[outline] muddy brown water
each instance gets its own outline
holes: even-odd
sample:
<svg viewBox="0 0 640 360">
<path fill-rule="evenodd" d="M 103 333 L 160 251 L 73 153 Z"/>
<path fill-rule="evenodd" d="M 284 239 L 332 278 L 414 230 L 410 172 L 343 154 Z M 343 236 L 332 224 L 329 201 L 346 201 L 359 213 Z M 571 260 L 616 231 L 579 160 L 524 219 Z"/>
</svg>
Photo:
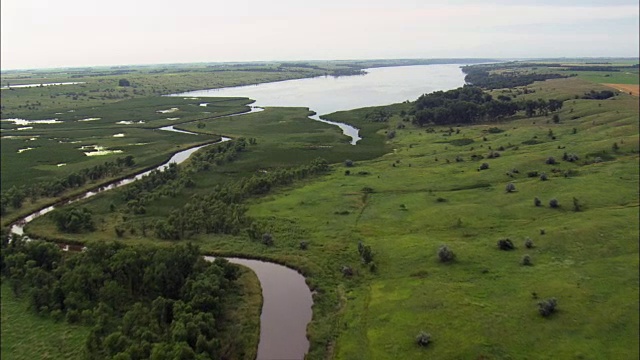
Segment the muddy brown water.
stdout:
<svg viewBox="0 0 640 360">
<path fill-rule="evenodd" d="M 294 270 L 278 264 L 257 260 L 238 258 L 226 258 L 232 263 L 243 265 L 255 272 L 262 288 L 263 304 L 260 321 L 260 336 L 257 354 L 257 360 L 291 360 L 304 359 L 309 347 L 309 342 L 306 336 L 306 328 L 312 317 L 312 295 L 303 276 Z M 124 186 L 139 179 L 155 170 L 162 171 L 168 167 L 170 163 L 181 163 L 196 151 L 212 144 L 207 144 L 188 149 L 174 154 L 170 160 L 155 168 L 141 173 L 126 179 L 120 180 L 91 191 L 77 197 L 37 211 L 19 220 L 10 226 L 11 232 L 20 235 L 24 235 L 24 226 L 31 221 L 56 209 L 93 196 L 99 193 Z M 58 244 L 64 251 L 82 251 L 83 247 L 78 245 L 64 244 Z M 165 127 L 160 130 L 184 132 L 170 127 Z M 221 142 L 231 140 L 223 136 Z M 213 260 L 213 257 L 204 257 L 208 260 Z M 263 110 L 255 108 L 252 112 Z"/>
</svg>

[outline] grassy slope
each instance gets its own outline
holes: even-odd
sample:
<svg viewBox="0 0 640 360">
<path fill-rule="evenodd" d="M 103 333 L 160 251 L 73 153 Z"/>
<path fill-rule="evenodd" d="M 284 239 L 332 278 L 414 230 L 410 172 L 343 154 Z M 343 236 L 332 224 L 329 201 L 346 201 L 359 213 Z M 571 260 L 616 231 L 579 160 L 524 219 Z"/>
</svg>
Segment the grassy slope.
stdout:
<svg viewBox="0 0 640 360">
<path fill-rule="evenodd" d="M 22 299 L 15 297 L 10 289 L 8 283 L 2 282 L 2 289 L 1 316 L 2 317 L 1 348 L 2 358 L 19 360 L 44 359 L 83 359 L 84 345 L 89 332 L 87 327 L 71 325 L 64 322 L 55 322 L 51 319 L 40 317 L 26 309 L 26 302 Z"/>
<path fill-rule="evenodd" d="M 338 281 L 334 302 L 344 301 L 344 316 L 332 330 L 317 324 L 316 330 L 339 334 L 334 354 L 341 359 L 382 359 L 430 357 L 439 358 L 638 358 L 638 108 L 637 99 L 624 95 L 608 101 L 571 100 L 560 113 L 561 124 L 547 124 L 548 118 L 525 119 L 500 125 L 506 133 L 487 135 L 487 142 L 482 141 L 484 126 L 465 127 L 454 138 L 472 138 L 475 142 L 462 148 L 443 143 L 451 138 L 409 129 L 401 131 L 393 142 L 396 152 L 359 165 L 351 171 L 370 171 L 370 176 L 344 176 L 341 170 L 313 184 L 266 199 L 252 208 L 253 215 L 290 226 L 281 226 L 275 236 L 286 239 L 283 247 L 293 246 L 302 236 L 310 242 L 310 257 L 317 266 L 337 274 L 341 263 L 352 265 L 362 274 L 357 279 Z M 613 161 L 588 166 L 562 162 L 556 168 L 578 170 L 578 176 L 569 178 L 554 175 L 544 161 L 549 155 L 560 159 L 564 151 L 581 155 L 603 151 L 611 154 L 613 141 L 622 146 Z M 539 84 L 537 97 L 545 97 L 547 92 L 566 92 L 569 98 L 595 86 L 573 79 Z M 359 239 L 373 247 L 379 274 L 372 275 L 358 264 L 356 245 Z M 486 155 L 489 145 L 495 149 L 510 143 L 520 148 L 506 150 L 499 159 L 489 160 L 490 170 L 476 172 L 479 163 L 468 159 L 474 153 Z M 538 316 L 533 291 L 543 298 L 558 297 L 560 311 L 549 320 Z M 458 255 L 458 261 L 450 266 L 437 263 L 436 251 L 441 244 L 448 244 Z M 412 340 L 421 329 L 432 333 L 435 343 L 428 349 L 419 349 Z M 513 239 L 518 249 L 508 253 L 497 250 L 496 241 L 504 236 Z M 524 175 L 529 170 L 547 171 L 552 178 L 545 182 Z M 523 267 L 518 264 L 524 254 L 532 255 L 533 267 Z M 584 212 L 572 212 L 572 197 L 584 204 Z M 529 146 L 520 144 L 536 135 L 545 143 Z M 510 180 L 516 185 L 518 192 L 506 195 L 504 188 Z M 556 197 L 562 205 L 558 210 L 548 208 L 547 201 Z M 360 189 L 370 186 L 377 191 L 364 200 Z M 532 237 L 537 247 L 525 250 L 524 237 Z M 521 171 L 513 180 L 504 174 L 515 167 Z M 534 208 L 533 197 L 541 197 L 545 207 Z M 349 216 L 334 215 L 335 210 L 350 210 Z M 546 137 L 550 128 L 558 138 L 554 141 Z M 466 159 L 462 164 L 453 160 L 458 154 Z M 324 278 L 319 285 L 334 285 Z M 441 196 L 448 202 L 435 202 Z"/>
<path fill-rule="evenodd" d="M 623 95 L 607 101 L 569 100 L 560 113 L 561 124 L 550 123 L 550 117 L 526 118 L 498 125 L 506 131 L 497 135 L 482 132 L 492 125 L 461 128 L 461 134 L 447 137 L 407 127 L 388 144 L 394 151 L 371 161 L 357 161 L 351 172 L 368 171 L 370 175 L 344 175 L 345 168 L 339 164 L 333 174 L 289 188 L 255 201 L 250 213 L 270 224 L 276 240 L 275 247 L 266 248 L 243 238 L 208 236 L 196 239 L 206 252 L 237 253 L 273 259 L 299 268 L 316 291 L 313 322 L 310 327 L 311 359 L 332 355 L 346 359 L 435 357 L 440 358 L 570 358 L 637 358 L 638 318 L 638 106 L 637 99 Z M 600 87 L 574 78 L 530 85 L 537 92 L 526 97 L 572 97 Z M 612 156 L 615 160 L 589 165 L 561 162 L 557 167 L 543 164 L 548 155 L 560 160 L 564 151 L 578 154 L 582 159 Z M 359 240 L 372 246 L 379 273 L 373 275 L 360 265 L 356 249 Z M 558 297 L 559 311 L 550 320 L 538 316 L 533 291 L 543 298 Z M 476 172 L 480 162 L 471 161 L 469 156 L 512 144 L 498 159 L 483 159 L 492 166 L 488 171 Z M 450 266 L 437 263 L 436 252 L 441 244 L 448 244 L 458 255 L 458 261 Z M 434 343 L 427 349 L 420 349 L 412 342 L 420 329 L 433 333 Z M 364 125 L 361 110 L 334 114 L 332 119 Z M 510 253 L 498 251 L 494 243 L 504 236 L 513 239 L 518 249 Z M 344 264 L 353 266 L 359 274 L 352 279 L 343 279 L 338 269 Z M 551 180 L 544 182 L 525 176 L 530 169 L 548 172 Z M 451 139 L 472 138 L 474 143 L 461 147 L 448 144 Z M 525 252 L 532 256 L 534 267 L 523 267 L 518 264 Z M 577 176 L 565 178 L 550 169 L 577 170 Z M 577 197 L 584 206 L 583 212 L 572 212 L 572 198 Z M 524 251 L 524 237 L 532 237 L 537 247 Z M 562 208 L 553 210 L 546 205 L 551 198 L 558 198 Z M 45 218 L 32 225 L 40 231 L 48 232 Z M 507 195 L 504 188 L 512 180 L 518 191 Z M 513 180 L 504 173 L 516 167 L 521 172 Z M 371 135 L 386 131 L 373 125 L 365 130 Z M 301 239 L 310 242 L 307 252 L 297 249 Z M 544 143 L 536 145 L 521 144 L 535 136 Z M 532 206 L 536 195 L 544 201 L 542 209 Z M 367 185 L 376 191 L 365 197 L 361 190 Z M 621 145 L 617 153 L 611 153 L 613 141 Z M 458 154 L 466 160 L 460 164 L 453 161 Z M 546 137 L 551 128 L 557 140 Z M 259 139 L 258 148 L 271 142 Z M 334 214 L 345 209 L 348 215 Z"/>
</svg>

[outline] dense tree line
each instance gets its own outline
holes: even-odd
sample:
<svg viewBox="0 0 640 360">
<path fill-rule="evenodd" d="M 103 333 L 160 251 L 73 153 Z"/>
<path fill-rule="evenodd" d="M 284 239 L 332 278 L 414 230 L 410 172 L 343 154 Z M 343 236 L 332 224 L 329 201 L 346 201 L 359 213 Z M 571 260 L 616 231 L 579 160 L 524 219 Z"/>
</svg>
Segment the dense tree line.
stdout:
<svg viewBox="0 0 640 360">
<path fill-rule="evenodd" d="M 207 195 L 197 195 L 193 197 L 180 209 L 174 210 L 166 220 L 158 220 L 155 225 L 155 233 L 159 238 L 176 240 L 185 238 L 198 233 L 220 233 L 237 235 L 244 229 L 252 239 L 258 239 L 263 233 L 246 214 L 246 207 L 241 203 L 248 198 L 268 193 L 274 187 L 292 184 L 295 180 L 299 180 L 328 171 L 329 167 L 327 161 L 319 158 L 309 164 L 289 169 L 277 169 L 264 174 L 257 174 L 232 183 L 228 183 L 214 188 Z"/>
<path fill-rule="evenodd" d="M 533 73 L 511 72 L 491 73 L 488 68 L 473 66 L 466 66 L 461 69 L 466 74 L 465 81 L 468 84 L 473 85 L 492 90 L 492 89 L 511 88 L 519 86 L 525 86 L 531 84 L 536 81 L 544 81 L 550 79 L 565 78 L 569 76 L 555 73 Z"/>
<path fill-rule="evenodd" d="M 162 171 L 155 170 L 133 183 L 124 188 L 122 193 L 125 201 L 127 201 L 127 209 L 135 214 L 142 214 L 146 212 L 144 205 L 150 201 L 161 196 L 176 196 L 181 189 L 197 186 L 192 179 L 192 175 L 199 172 L 208 171 L 213 165 L 220 166 L 229 162 L 235 161 L 241 152 L 245 151 L 248 144 L 256 144 L 254 137 L 247 140 L 243 138 L 238 139 L 207 147 L 199 151 L 192 155 L 190 160 L 182 167 L 178 167 L 174 162 Z"/>
<path fill-rule="evenodd" d="M 39 241 L 24 242 L 16 237 L 9 243 L 3 236 L 1 263 L 3 280 L 7 280 L 16 294 L 27 298 L 31 309 L 37 313 L 70 322 L 82 322 L 92 327 L 86 342 L 86 353 L 89 359 L 203 359 L 220 358 L 224 345 L 220 341 L 220 321 L 225 309 L 225 302 L 237 276 L 237 268 L 222 259 L 207 263 L 200 255 L 198 248 L 189 244 L 170 248 L 130 247 L 115 243 L 97 243 L 80 253 L 62 253 L 57 245 Z"/>
<path fill-rule="evenodd" d="M 54 197 L 58 196 L 67 190 L 80 187 L 91 181 L 96 181 L 105 178 L 116 176 L 122 173 L 126 168 L 130 168 L 134 166 L 135 162 L 132 156 L 127 156 L 123 158 L 119 157 L 112 161 L 108 161 L 104 163 L 72 173 L 63 178 L 19 187 L 14 186 L 1 194 L 0 199 L 0 212 L 3 216 L 8 211 L 9 207 L 16 209 L 20 208 L 25 200 L 29 197 L 33 201 L 43 197 Z"/>
<path fill-rule="evenodd" d="M 413 123 L 419 126 L 431 124 L 441 125 L 464 124 L 470 124 L 485 121 L 494 121 L 515 115 L 519 111 L 525 111 L 526 115 L 530 117 L 536 115 L 547 115 L 562 108 L 562 101 L 553 99 L 547 100 L 542 99 L 517 102 L 512 101 L 510 97 L 500 96 L 497 101 L 489 94 L 485 93 L 480 87 L 467 85 L 462 87 L 444 92 L 439 91 L 423 95 L 414 102 L 414 107 L 409 113 L 413 115 Z"/>
</svg>

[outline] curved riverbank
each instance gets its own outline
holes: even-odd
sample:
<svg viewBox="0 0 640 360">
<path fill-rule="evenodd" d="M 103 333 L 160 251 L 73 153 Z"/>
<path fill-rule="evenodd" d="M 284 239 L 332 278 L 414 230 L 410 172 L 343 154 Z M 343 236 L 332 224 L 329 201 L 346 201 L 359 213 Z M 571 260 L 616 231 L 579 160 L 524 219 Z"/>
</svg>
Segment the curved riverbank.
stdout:
<svg viewBox="0 0 640 360">
<path fill-rule="evenodd" d="M 246 266 L 255 272 L 260 282 L 264 299 L 260 319 L 260 337 L 257 355 L 257 359 L 303 359 L 309 348 L 309 342 L 306 337 L 306 328 L 312 317 L 311 307 L 313 304 L 311 292 L 306 284 L 304 277 L 296 271 L 284 266 L 259 260 L 245 259 L 235 257 L 229 258 L 230 262 Z M 97 194 L 129 184 L 156 170 L 163 171 L 172 163 L 179 164 L 188 159 L 191 154 L 206 146 L 231 140 L 225 136 L 218 141 L 197 146 L 174 154 L 169 160 L 162 164 L 128 177 L 94 189 L 75 197 L 44 208 L 23 217 L 11 225 L 11 233 L 24 235 L 24 226 L 31 221 L 56 209 L 93 196 Z M 255 108 L 251 112 L 261 111 L 263 109 Z M 250 112 L 245 112 L 228 116 L 246 114 Z M 178 131 L 172 128 L 163 130 Z"/>
</svg>

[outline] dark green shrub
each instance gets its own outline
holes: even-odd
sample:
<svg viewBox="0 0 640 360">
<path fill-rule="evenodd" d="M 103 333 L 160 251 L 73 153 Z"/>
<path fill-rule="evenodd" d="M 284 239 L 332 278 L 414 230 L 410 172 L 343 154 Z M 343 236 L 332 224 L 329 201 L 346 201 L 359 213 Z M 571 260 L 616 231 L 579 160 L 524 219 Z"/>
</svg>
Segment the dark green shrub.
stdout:
<svg viewBox="0 0 640 360">
<path fill-rule="evenodd" d="M 426 347 L 431 341 L 431 336 L 430 334 L 423 331 L 421 331 L 416 337 L 416 342 L 419 346 L 424 347 Z"/>
<path fill-rule="evenodd" d="M 305 241 L 301 241 L 299 244 L 299 248 L 302 250 L 307 250 L 308 248 L 308 243 Z"/>
<path fill-rule="evenodd" d="M 573 208 L 575 212 L 577 212 L 581 211 L 582 207 L 582 205 L 577 198 L 573 197 Z"/>
<path fill-rule="evenodd" d="M 527 237 L 524 244 L 526 248 L 530 249 L 534 247 L 534 243 L 533 243 L 532 239 Z"/>
<path fill-rule="evenodd" d="M 508 183 L 506 186 L 506 192 L 509 193 L 516 191 L 516 188 L 514 184 L 512 183 Z"/>
<path fill-rule="evenodd" d="M 528 173 L 527 171 L 527 176 L 530 177 L 537 177 L 539 175 L 538 171 L 529 171 Z"/>
<path fill-rule="evenodd" d="M 523 256 L 521 261 L 521 265 L 526 266 L 532 266 L 533 264 L 530 256 L 526 254 L 526 255 Z"/>
<path fill-rule="evenodd" d="M 538 303 L 539 310 L 538 308 L 538 310 L 540 314 L 544 317 L 548 317 L 549 316 L 556 311 L 557 301 L 555 298 L 549 298 L 551 299 L 544 300 Z"/>
<path fill-rule="evenodd" d="M 550 200 L 549 205 L 552 208 L 558 208 L 560 206 L 558 200 L 554 198 Z"/>
<path fill-rule="evenodd" d="M 542 203 L 540 199 L 537 197 L 535 197 L 534 200 L 534 205 L 537 207 L 541 206 L 541 202 Z"/>
<path fill-rule="evenodd" d="M 71 309 L 67 311 L 66 317 L 66 321 L 70 324 L 74 324 L 79 322 L 81 316 L 79 311 L 74 309 Z"/>
<path fill-rule="evenodd" d="M 548 178 L 547 174 L 543 172 L 543 173 L 540 174 L 540 180 L 543 181 L 547 181 L 548 179 Z"/>
<path fill-rule="evenodd" d="M 274 240 L 272 235 L 269 233 L 264 233 L 262 236 L 262 243 L 268 246 L 272 246 L 274 244 Z"/>
<path fill-rule="evenodd" d="M 347 159 L 346 161 L 345 159 L 345 165 L 346 167 L 350 167 L 354 166 L 354 162 L 351 160 Z"/>
<path fill-rule="evenodd" d="M 554 159 L 556 158 L 550 157 L 546 159 L 545 164 L 552 165 L 553 165 L 557 164 L 556 160 Z"/>
<path fill-rule="evenodd" d="M 489 164 L 487 163 L 482 163 L 480 167 L 479 166 L 479 170 L 484 170 L 489 169 Z"/>
<path fill-rule="evenodd" d="M 349 277 L 353 276 L 354 273 L 352 268 L 348 266 L 344 265 L 346 266 L 342 266 L 341 271 L 344 277 Z"/>
<path fill-rule="evenodd" d="M 444 245 L 439 248 L 438 253 L 437 252 L 440 262 L 451 262 L 456 259 L 454 258 L 456 257 L 453 251 L 449 249 L 446 245 Z"/>
<path fill-rule="evenodd" d="M 500 250 L 502 250 L 506 251 L 515 249 L 515 247 L 513 243 L 510 239 L 506 238 L 508 239 L 502 239 L 497 242 L 497 245 Z"/>
</svg>

